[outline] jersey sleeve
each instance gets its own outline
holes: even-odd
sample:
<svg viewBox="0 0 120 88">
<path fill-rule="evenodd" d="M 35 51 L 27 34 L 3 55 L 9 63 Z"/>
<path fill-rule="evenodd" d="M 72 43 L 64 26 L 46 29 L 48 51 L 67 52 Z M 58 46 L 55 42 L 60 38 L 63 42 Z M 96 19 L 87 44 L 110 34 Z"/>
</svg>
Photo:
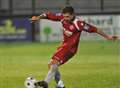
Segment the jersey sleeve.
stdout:
<svg viewBox="0 0 120 88">
<path fill-rule="evenodd" d="M 82 31 L 85 31 L 91 33 L 97 32 L 97 28 L 94 26 L 87 23 L 83 21 L 79 21 L 78 23 L 79 27 Z"/>
<path fill-rule="evenodd" d="M 46 12 L 48 13 L 45 13 L 47 17 L 47 19 L 55 21 L 60 21 L 64 18 L 63 17 L 62 13 L 55 13 L 57 14 L 50 12 Z"/>
</svg>

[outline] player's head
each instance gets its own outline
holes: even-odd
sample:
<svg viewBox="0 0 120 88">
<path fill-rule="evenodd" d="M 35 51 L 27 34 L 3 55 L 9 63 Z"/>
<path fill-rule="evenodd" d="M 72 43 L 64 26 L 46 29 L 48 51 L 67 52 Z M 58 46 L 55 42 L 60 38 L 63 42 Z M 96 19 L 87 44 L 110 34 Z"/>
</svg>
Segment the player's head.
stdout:
<svg viewBox="0 0 120 88">
<path fill-rule="evenodd" d="M 62 12 L 65 20 L 70 21 L 74 18 L 75 14 L 74 16 L 74 10 L 72 6 L 68 6 L 64 8 L 63 8 Z"/>
</svg>

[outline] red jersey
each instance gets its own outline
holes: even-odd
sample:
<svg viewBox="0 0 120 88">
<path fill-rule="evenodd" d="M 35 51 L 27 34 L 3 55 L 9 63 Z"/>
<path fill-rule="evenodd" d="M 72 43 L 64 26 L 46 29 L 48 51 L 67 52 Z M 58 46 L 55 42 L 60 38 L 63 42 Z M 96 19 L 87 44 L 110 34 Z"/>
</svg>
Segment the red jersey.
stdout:
<svg viewBox="0 0 120 88">
<path fill-rule="evenodd" d="M 61 21 L 63 28 L 63 45 L 66 45 L 67 46 L 66 49 L 69 50 L 74 53 L 78 50 L 77 49 L 79 42 L 80 36 L 82 31 L 85 31 L 91 33 L 92 32 L 96 32 L 96 27 L 93 26 L 84 22 L 85 21 L 82 21 L 78 18 L 76 16 L 72 23 L 70 23 L 64 20 L 64 18 L 62 14 L 60 13 L 56 14 L 49 12 L 47 13 L 46 14 L 47 18 L 50 20 L 57 21 Z M 71 36 L 67 35 L 67 33 L 65 32 L 67 32 L 71 33 Z"/>
<path fill-rule="evenodd" d="M 55 21 L 61 21 L 63 27 L 62 31 L 63 29 L 63 40 L 62 44 L 58 49 L 56 53 L 55 53 L 53 58 L 58 59 L 56 60 L 61 60 L 61 63 L 64 63 L 76 53 L 78 47 L 80 36 L 82 31 L 86 31 L 87 32 L 92 33 L 97 31 L 97 28 L 89 24 L 85 23 L 85 22 L 80 20 L 79 18 L 75 17 L 73 21 L 71 23 L 66 21 L 67 20 L 64 20 L 63 14 L 59 13 L 60 14 L 56 14 L 49 12 L 45 14 L 43 14 L 47 16 L 47 19 Z"/>
</svg>

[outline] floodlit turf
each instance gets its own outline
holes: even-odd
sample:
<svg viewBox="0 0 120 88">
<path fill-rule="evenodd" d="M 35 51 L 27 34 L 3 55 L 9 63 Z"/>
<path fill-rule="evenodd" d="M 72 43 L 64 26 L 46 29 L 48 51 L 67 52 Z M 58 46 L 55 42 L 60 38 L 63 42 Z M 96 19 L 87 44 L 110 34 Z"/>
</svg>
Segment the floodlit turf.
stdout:
<svg viewBox="0 0 120 88">
<path fill-rule="evenodd" d="M 63 79 L 65 83 L 67 88 L 120 88 L 120 42 L 112 42 L 108 41 L 108 42 L 103 41 L 99 41 L 97 42 L 81 42 L 77 55 L 64 65 L 60 67 L 60 70 L 62 74 L 62 79 Z M 31 75 L 35 76 L 38 79 L 42 79 L 46 76 L 48 68 L 47 69 L 47 64 L 51 57 L 54 52 L 59 44 L 57 43 L 42 44 L 38 43 L 4 43 L 0 44 L 0 88 L 24 88 L 24 82 L 25 78 Z M 50 83 L 50 88 L 55 88 L 55 82 L 52 80 Z"/>
</svg>

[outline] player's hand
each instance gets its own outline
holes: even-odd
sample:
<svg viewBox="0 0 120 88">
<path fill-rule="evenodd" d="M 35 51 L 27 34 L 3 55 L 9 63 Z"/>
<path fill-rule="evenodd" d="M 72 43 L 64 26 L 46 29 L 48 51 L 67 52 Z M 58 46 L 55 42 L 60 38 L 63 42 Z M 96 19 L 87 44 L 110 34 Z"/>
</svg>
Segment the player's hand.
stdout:
<svg viewBox="0 0 120 88">
<path fill-rule="evenodd" d="M 118 38 L 118 36 L 110 36 L 109 35 L 108 40 L 117 40 Z"/>
<path fill-rule="evenodd" d="M 31 23 L 35 22 L 39 20 L 39 17 L 37 16 L 32 16 L 32 18 L 30 18 Z"/>
</svg>

